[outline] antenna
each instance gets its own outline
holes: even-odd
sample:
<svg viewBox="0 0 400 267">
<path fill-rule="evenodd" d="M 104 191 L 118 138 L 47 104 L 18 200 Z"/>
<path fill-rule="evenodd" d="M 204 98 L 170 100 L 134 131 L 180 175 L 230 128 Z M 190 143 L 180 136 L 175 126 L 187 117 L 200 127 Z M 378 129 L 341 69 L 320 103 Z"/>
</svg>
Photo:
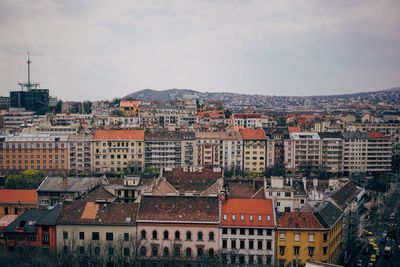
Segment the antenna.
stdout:
<svg viewBox="0 0 400 267">
<path fill-rule="evenodd" d="M 26 83 L 22 83 L 18 82 L 18 85 L 20 85 L 22 89 L 22 92 L 24 87 L 28 89 L 26 90 L 29 91 L 33 89 L 36 89 L 39 85 L 39 83 L 31 83 L 30 78 L 30 64 L 33 62 L 30 59 L 30 53 L 28 50 L 27 54 L 28 56 L 28 60 L 26 62 L 28 65 L 28 82 Z"/>
</svg>

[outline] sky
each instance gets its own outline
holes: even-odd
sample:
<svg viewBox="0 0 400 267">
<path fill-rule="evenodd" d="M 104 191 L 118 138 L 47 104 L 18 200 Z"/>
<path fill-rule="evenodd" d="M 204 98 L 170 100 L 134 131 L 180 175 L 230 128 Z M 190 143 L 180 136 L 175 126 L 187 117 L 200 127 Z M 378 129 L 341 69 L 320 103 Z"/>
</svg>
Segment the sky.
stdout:
<svg viewBox="0 0 400 267">
<path fill-rule="evenodd" d="M 110 99 L 148 88 L 160 90 L 172 88 L 188 88 L 200 91 L 227 92 L 273 95 L 308 95 L 335 94 L 379 90 L 400 86 L 400 5 L 398 0 L 388 1 L 350 0 L 336 1 L 292 0 L 262 1 L 222 0 L 98 1 L 77 0 L 65 1 L 0 0 L 0 95 L 7 96 L 10 90 L 19 90 L 17 83 L 27 81 L 26 57 L 29 50 L 31 57 L 31 81 L 40 82 L 41 88 L 49 88 L 51 95 L 63 100 L 93 100 Z"/>
</svg>

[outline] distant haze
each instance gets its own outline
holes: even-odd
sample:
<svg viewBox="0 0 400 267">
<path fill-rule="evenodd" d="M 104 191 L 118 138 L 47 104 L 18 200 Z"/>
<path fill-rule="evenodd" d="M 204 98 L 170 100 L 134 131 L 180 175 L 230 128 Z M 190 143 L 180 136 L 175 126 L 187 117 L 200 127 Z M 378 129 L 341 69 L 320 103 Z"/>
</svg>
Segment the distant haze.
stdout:
<svg viewBox="0 0 400 267">
<path fill-rule="evenodd" d="M 386 89 L 400 85 L 400 5 L 398 0 L 388 1 L 315 1 L 311 0 L 243 1 L 235 0 L 207 1 L 49 1 L 25 1 L 3 0 L 0 5 L 0 95 L 9 95 L 9 90 L 18 90 L 17 82 L 27 80 L 26 52 L 30 50 L 32 63 L 32 81 L 41 83 L 41 88 L 49 88 L 51 94 L 65 100 L 98 100 L 124 96 L 143 89 L 189 88 L 203 92 L 228 92 L 271 95 L 313 95 L 338 94 Z"/>
</svg>

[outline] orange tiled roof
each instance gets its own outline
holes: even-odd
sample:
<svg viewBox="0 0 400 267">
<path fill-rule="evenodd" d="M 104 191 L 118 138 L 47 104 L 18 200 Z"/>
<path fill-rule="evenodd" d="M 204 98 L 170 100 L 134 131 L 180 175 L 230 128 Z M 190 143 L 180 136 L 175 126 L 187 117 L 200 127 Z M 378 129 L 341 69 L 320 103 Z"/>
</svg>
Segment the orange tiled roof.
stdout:
<svg viewBox="0 0 400 267">
<path fill-rule="evenodd" d="M 28 204 L 37 204 L 38 198 L 36 190 L 24 190 L 4 189 L 0 189 L 0 203 L 6 203 L 11 204 L 15 203 Z"/>
<path fill-rule="evenodd" d="M 301 132 L 300 127 L 288 127 L 288 132 L 291 133 L 297 132 Z"/>
<path fill-rule="evenodd" d="M 245 140 L 266 140 L 266 135 L 263 129 L 253 129 L 248 128 L 244 129 L 241 129 L 240 131 L 242 135 L 244 141 Z"/>
<path fill-rule="evenodd" d="M 323 228 L 323 227 L 315 216 L 313 212 L 285 212 L 277 215 L 277 227 L 280 228 L 297 228 L 316 229 Z"/>
<path fill-rule="evenodd" d="M 141 101 L 133 101 L 123 100 L 125 101 L 120 101 L 120 107 L 139 107 L 141 103 Z"/>
<path fill-rule="evenodd" d="M 221 225 L 226 226 L 235 226 L 258 227 L 274 227 L 274 215 L 272 201 L 271 199 L 227 199 L 222 205 L 222 211 L 221 209 L 222 216 L 221 221 Z"/>
<path fill-rule="evenodd" d="M 368 137 L 371 138 L 378 138 L 376 139 L 386 138 L 386 136 L 378 132 L 368 132 Z"/>
<path fill-rule="evenodd" d="M 144 130 L 96 130 L 93 137 L 94 140 L 135 140 L 144 141 Z"/>
</svg>

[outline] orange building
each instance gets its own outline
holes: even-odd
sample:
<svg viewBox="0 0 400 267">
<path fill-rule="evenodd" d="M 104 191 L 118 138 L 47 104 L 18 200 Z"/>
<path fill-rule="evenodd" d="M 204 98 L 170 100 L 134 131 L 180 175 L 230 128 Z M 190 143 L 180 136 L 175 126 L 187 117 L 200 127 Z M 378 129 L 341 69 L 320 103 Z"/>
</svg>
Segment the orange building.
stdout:
<svg viewBox="0 0 400 267">
<path fill-rule="evenodd" d="M 68 167 L 68 148 L 67 144 L 68 136 L 54 136 L 43 134 L 37 134 L 33 135 L 29 135 L 9 136 L 5 137 L 5 140 L 2 145 L 3 164 L 0 171 L 2 171 L 8 174 L 32 169 L 43 171 L 51 175 L 65 172 L 66 174 Z"/>
<path fill-rule="evenodd" d="M 4 189 L 0 189 L 0 218 L 7 215 L 20 215 L 30 208 L 37 208 L 38 196 L 36 190 L 22 190 Z"/>
</svg>

